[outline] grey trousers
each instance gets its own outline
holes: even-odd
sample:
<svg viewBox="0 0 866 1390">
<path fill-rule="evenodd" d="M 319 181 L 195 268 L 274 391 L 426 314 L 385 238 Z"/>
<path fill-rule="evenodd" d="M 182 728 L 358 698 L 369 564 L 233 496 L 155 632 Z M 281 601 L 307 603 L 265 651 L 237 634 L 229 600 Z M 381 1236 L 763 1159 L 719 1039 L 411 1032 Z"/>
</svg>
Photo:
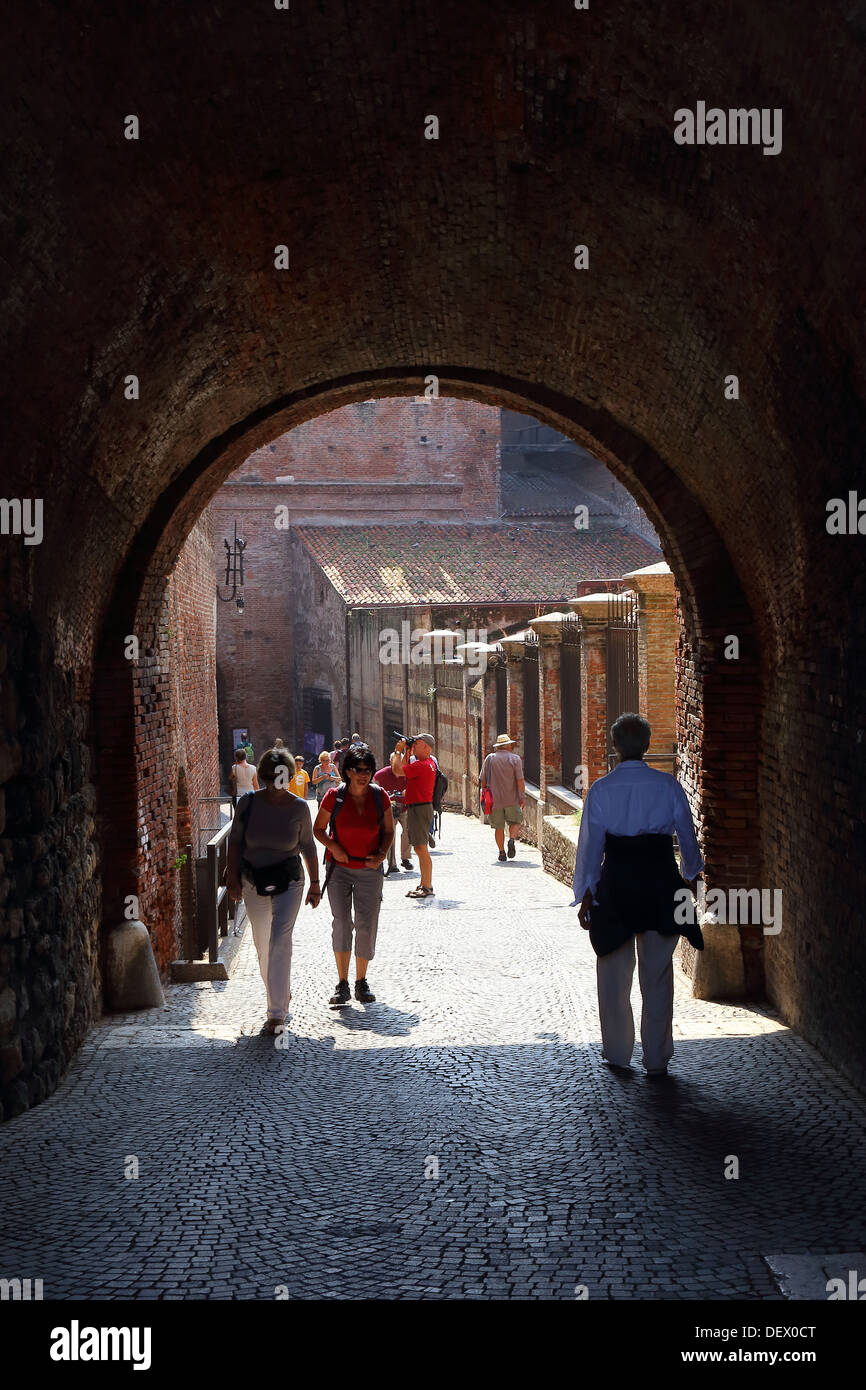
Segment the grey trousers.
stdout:
<svg viewBox="0 0 866 1390">
<path fill-rule="evenodd" d="M 675 935 L 668 936 L 648 930 L 631 937 L 617 950 L 597 959 L 597 982 L 603 1054 L 608 1061 L 623 1066 L 630 1064 L 635 1040 L 635 1031 L 630 999 L 634 971 L 636 942 L 640 986 L 642 998 L 641 1037 L 644 1066 L 649 1070 L 661 1070 L 673 1055 L 672 1023 L 673 1001 L 673 954 L 679 938 Z"/>
<path fill-rule="evenodd" d="M 336 864 L 329 880 L 327 891 L 332 914 L 332 949 L 338 953 L 351 952 L 353 928 L 355 936 L 355 955 L 368 960 L 374 957 L 380 906 L 382 897 L 384 876 L 381 870 L 369 869 L 360 866 Z M 351 911 L 354 904 L 354 919 Z"/>
<path fill-rule="evenodd" d="M 250 922 L 261 974 L 266 988 L 268 1018 L 284 1020 L 288 1011 L 291 991 L 292 932 L 304 896 L 305 882 L 303 877 L 289 885 L 285 892 L 272 896 L 259 896 L 253 884 L 244 878 L 242 885 L 243 899 Z"/>
</svg>

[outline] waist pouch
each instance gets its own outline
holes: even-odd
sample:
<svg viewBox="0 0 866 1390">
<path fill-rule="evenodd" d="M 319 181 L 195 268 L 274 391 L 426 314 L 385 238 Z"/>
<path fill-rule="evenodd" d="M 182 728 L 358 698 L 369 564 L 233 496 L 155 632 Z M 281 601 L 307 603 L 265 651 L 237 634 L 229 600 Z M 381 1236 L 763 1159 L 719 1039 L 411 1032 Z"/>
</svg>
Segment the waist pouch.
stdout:
<svg viewBox="0 0 866 1390">
<path fill-rule="evenodd" d="M 303 876 L 299 856 L 288 856 L 285 860 L 273 865 L 257 868 L 244 861 L 241 870 L 252 880 L 258 896 L 274 896 L 286 891 L 290 883 L 300 880 Z"/>
</svg>

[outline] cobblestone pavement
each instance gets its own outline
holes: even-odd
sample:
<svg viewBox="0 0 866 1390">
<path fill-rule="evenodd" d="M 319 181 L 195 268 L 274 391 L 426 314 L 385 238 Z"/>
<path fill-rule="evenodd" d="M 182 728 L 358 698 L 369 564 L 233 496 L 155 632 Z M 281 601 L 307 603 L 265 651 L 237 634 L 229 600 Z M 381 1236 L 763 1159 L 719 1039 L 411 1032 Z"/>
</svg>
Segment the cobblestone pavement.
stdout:
<svg viewBox="0 0 866 1390">
<path fill-rule="evenodd" d="M 448 814 L 433 869 L 437 898 L 416 903 L 403 896 L 417 876 L 386 879 L 377 956 L 369 971 L 378 1002 L 334 1012 L 326 1004 L 335 980 L 327 908 L 303 909 L 296 928 L 291 1023 L 282 1048 L 260 1033 L 265 1000 L 249 938 L 231 982 L 169 987 L 167 1010 L 105 1019 L 95 1028 L 55 1096 L 1 1129 L 0 1277 L 43 1278 L 45 1298 L 274 1298 L 278 1289 L 292 1298 L 574 1298 L 579 1285 L 593 1298 L 783 1298 L 771 1269 L 808 1255 L 862 1250 L 865 1116 L 861 1099 L 813 1050 L 766 1011 L 695 1001 L 678 971 L 676 1052 L 669 1080 L 609 1072 L 599 1057 L 593 957 L 566 888 L 542 872 L 538 852 L 521 844 L 515 861 L 499 865 L 491 832 L 474 821 Z M 739 1158 L 739 1180 L 724 1177 L 729 1155 Z"/>
</svg>

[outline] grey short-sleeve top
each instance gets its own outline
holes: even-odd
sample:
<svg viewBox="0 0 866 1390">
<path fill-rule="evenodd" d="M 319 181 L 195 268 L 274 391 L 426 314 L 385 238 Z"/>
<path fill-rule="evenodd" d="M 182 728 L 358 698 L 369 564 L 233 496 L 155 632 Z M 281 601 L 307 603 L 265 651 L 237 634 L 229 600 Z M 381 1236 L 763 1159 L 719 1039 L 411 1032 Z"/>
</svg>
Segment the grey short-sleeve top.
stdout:
<svg viewBox="0 0 866 1390">
<path fill-rule="evenodd" d="M 249 793 L 239 799 L 228 843 L 240 845 L 242 858 L 247 860 L 254 868 L 262 868 L 280 862 L 290 855 L 315 854 L 311 814 L 305 802 L 291 795 L 282 803 L 270 803 L 264 799 L 264 791 Z M 251 797 L 251 801 L 245 835 L 241 812 Z"/>
</svg>

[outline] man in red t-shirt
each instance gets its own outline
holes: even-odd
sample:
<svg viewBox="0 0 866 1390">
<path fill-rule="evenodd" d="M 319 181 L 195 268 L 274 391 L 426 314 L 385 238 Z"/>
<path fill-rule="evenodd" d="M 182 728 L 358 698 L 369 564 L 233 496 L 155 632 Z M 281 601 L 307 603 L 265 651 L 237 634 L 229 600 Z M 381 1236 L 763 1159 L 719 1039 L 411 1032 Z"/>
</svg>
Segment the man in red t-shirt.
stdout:
<svg viewBox="0 0 866 1390">
<path fill-rule="evenodd" d="M 408 870 L 412 868 L 411 852 L 407 829 L 407 814 L 404 797 L 407 782 L 405 776 L 397 777 L 389 764 L 375 772 L 374 780 L 391 797 L 398 793 L 400 799 L 396 802 L 392 801 L 392 809 L 395 825 L 399 824 L 401 832 L 400 843 L 400 854 L 402 866 Z M 399 871 L 396 862 L 396 828 L 395 835 L 390 847 L 386 876 Z"/>
<path fill-rule="evenodd" d="M 418 855 L 421 878 L 420 886 L 406 894 L 413 898 L 424 898 L 435 895 L 432 885 L 432 864 L 428 844 L 429 829 L 433 813 L 433 795 L 436 773 L 436 765 L 432 755 L 436 746 L 432 735 L 424 733 L 407 742 L 402 739 L 397 743 L 391 766 L 395 776 L 405 776 L 407 785 L 404 798 L 407 809 L 407 830 L 410 842 Z"/>
</svg>

